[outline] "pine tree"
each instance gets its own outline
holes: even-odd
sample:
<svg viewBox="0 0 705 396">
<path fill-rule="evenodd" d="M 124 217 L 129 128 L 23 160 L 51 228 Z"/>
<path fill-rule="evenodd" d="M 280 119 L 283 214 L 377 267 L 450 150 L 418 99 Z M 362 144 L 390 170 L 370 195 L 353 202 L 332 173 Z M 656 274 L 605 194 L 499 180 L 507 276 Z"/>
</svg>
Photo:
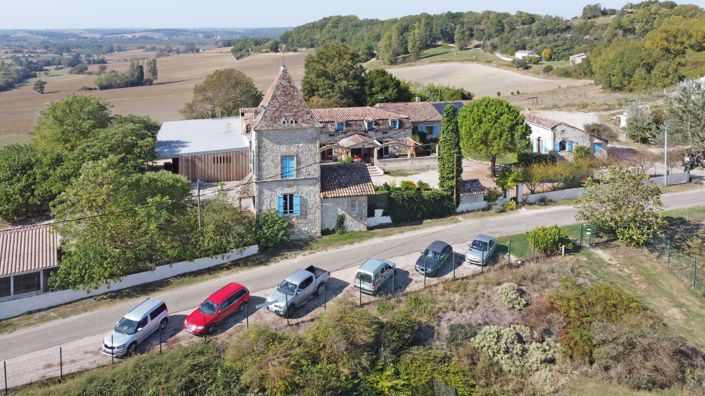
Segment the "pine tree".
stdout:
<svg viewBox="0 0 705 396">
<path fill-rule="evenodd" d="M 440 138 L 440 146 L 438 163 L 439 177 L 439 188 L 450 194 L 456 193 L 456 205 L 459 201 L 459 189 L 454 187 L 458 186 L 462 180 L 462 158 L 460 144 L 460 134 L 457 116 L 457 108 L 452 104 L 445 107 L 442 122 L 442 134 Z"/>
</svg>

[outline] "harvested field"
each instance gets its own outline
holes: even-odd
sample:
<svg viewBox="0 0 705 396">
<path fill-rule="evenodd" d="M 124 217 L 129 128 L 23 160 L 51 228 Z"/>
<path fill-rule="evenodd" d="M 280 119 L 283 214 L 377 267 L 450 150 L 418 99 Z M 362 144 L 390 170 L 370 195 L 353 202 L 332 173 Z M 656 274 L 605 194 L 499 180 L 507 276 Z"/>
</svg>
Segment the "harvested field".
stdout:
<svg viewBox="0 0 705 396">
<path fill-rule="evenodd" d="M 47 81 L 46 94 L 40 95 L 32 90 L 31 82 L 10 91 L 0 92 L 0 135 L 25 135 L 30 133 L 33 122 L 39 110 L 48 103 L 62 98 L 70 93 L 77 93 L 94 95 L 107 99 L 113 106 L 113 112 L 119 114 L 132 114 L 149 116 L 159 121 L 175 120 L 183 118 L 178 111 L 191 99 L 193 86 L 204 79 L 206 75 L 219 68 L 232 67 L 238 68 L 253 78 L 260 89 L 265 90 L 275 76 L 282 61 L 282 54 L 259 54 L 236 61 L 226 47 L 197 54 L 188 54 L 165 57 L 158 60 L 159 80 L 151 86 L 125 88 L 102 91 L 78 91 L 83 87 L 94 87 L 95 75 L 69 75 L 66 70 L 51 71 L 49 76 L 40 76 L 43 80 Z M 300 80 L 303 75 L 303 64 L 307 52 L 286 54 L 286 64 L 295 79 Z M 126 70 L 130 62 L 124 60 L 139 56 L 140 52 L 128 51 L 112 55 L 108 70 Z M 97 66 L 93 65 L 89 70 L 96 70 Z M 152 53 L 140 53 L 146 57 Z"/>
<path fill-rule="evenodd" d="M 511 97 L 510 92 L 535 93 L 543 92 L 565 87 L 593 85 L 590 81 L 566 79 L 548 79 L 536 77 L 510 70 L 474 63 L 450 62 L 418 65 L 392 68 L 386 69 L 397 77 L 418 84 L 434 83 L 462 87 L 471 91 L 478 97 L 487 96 L 496 96 L 499 91 L 503 97 Z"/>
</svg>

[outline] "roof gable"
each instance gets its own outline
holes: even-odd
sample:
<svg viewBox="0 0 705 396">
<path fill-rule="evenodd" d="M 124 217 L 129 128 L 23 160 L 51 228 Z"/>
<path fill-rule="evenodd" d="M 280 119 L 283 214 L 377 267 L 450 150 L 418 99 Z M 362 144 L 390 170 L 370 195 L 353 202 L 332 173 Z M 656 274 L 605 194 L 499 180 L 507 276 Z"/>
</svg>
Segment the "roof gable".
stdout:
<svg viewBox="0 0 705 396">
<path fill-rule="evenodd" d="M 253 125 L 255 130 L 282 129 L 319 128 L 319 124 L 294 83 L 285 66 L 282 65 L 278 74 L 268 89 L 256 111 L 257 115 Z"/>
<path fill-rule="evenodd" d="M 51 224 L 29 226 L 6 229 L 0 231 L 0 277 L 52 268 L 57 267 L 57 253 L 59 245 L 59 235 L 52 230 Z"/>
</svg>

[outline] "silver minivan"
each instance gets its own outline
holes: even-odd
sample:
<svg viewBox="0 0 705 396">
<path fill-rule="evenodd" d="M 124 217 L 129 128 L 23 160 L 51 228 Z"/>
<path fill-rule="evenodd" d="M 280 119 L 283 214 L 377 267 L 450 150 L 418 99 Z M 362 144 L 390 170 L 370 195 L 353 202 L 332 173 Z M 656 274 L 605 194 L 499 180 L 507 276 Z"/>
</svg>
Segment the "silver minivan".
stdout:
<svg viewBox="0 0 705 396">
<path fill-rule="evenodd" d="M 135 353 L 137 346 L 156 330 L 160 329 L 164 330 L 168 323 L 168 310 L 166 305 L 163 301 L 153 298 L 148 298 L 131 310 L 118 321 L 114 329 L 104 337 L 102 348 L 102 352 L 108 355 L 117 357 L 130 356 Z"/>
<path fill-rule="evenodd" d="M 383 285 L 393 277 L 395 270 L 395 265 L 387 260 L 375 259 L 367 259 L 358 269 L 355 278 L 354 287 L 361 290 L 363 293 L 376 295 Z"/>
</svg>

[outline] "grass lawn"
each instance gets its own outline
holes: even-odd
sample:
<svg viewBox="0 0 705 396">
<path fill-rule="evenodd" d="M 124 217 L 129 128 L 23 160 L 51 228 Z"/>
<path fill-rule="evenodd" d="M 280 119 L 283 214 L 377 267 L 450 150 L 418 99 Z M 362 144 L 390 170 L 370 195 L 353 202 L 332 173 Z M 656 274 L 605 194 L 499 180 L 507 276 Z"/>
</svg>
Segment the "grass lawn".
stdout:
<svg viewBox="0 0 705 396">
<path fill-rule="evenodd" d="M 513 258 L 522 258 L 524 259 L 531 258 L 534 253 L 531 245 L 525 232 L 520 234 L 516 234 L 499 237 L 498 241 L 501 250 L 500 254 L 505 254 L 511 241 L 511 254 Z M 568 233 L 569 237 L 574 240 L 579 240 L 581 225 L 579 224 L 576 224 L 565 227 L 561 227 Z M 587 243 L 587 237 L 583 234 L 583 243 Z"/>
<path fill-rule="evenodd" d="M 503 153 L 497 157 L 497 165 L 509 165 L 517 163 L 517 155 L 514 153 Z M 489 158 L 478 153 L 471 153 L 468 158 L 473 160 L 485 162 L 489 162 L 490 160 Z"/>
<path fill-rule="evenodd" d="M 510 65 L 511 63 L 503 60 L 490 53 L 488 53 L 478 48 L 467 50 L 457 51 L 455 48 L 448 45 L 443 45 L 443 46 L 431 48 L 423 51 L 420 57 L 420 62 L 442 62 L 463 61 L 478 62 L 502 65 Z"/>
</svg>

